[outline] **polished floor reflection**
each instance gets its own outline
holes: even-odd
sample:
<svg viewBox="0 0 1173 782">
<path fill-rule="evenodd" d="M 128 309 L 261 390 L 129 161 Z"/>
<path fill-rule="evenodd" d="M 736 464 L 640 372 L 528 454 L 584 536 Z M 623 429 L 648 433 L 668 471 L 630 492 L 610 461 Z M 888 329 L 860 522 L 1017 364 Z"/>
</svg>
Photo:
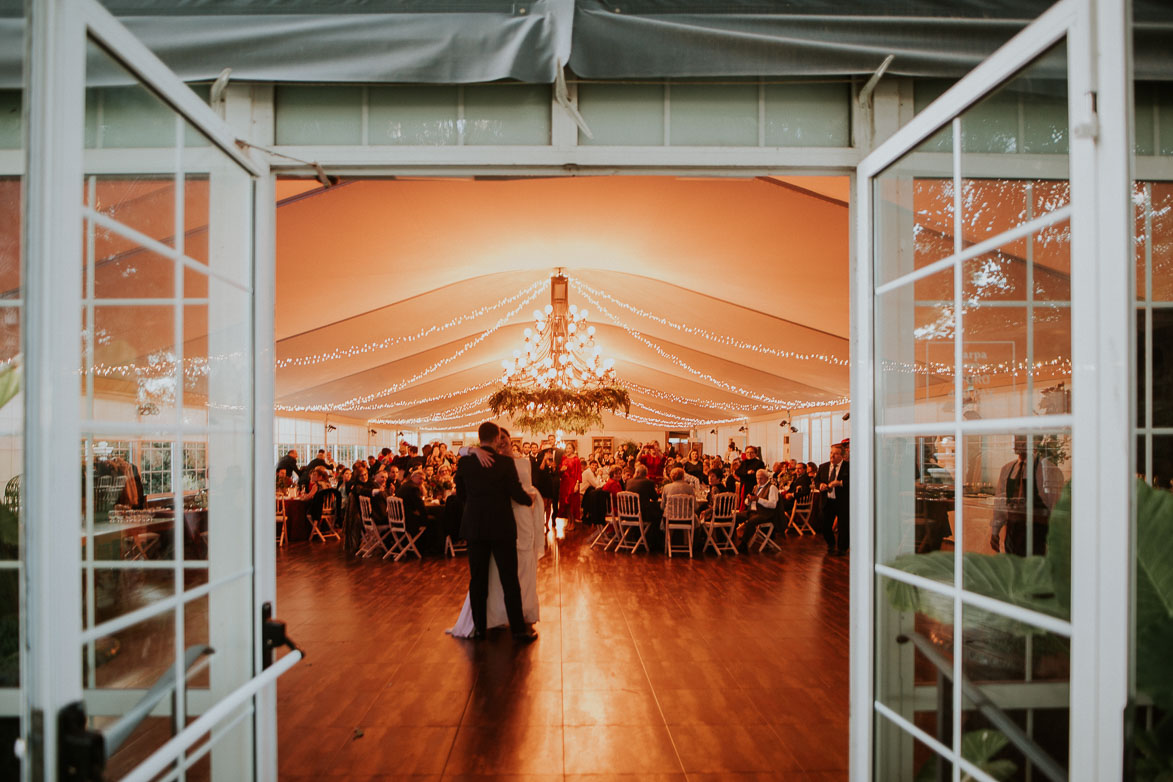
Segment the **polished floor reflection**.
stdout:
<svg viewBox="0 0 1173 782">
<path fill-rule="evenodd" d="M 589 550 L 587 531 L 575 531 L 556 543 L 539 565 L 540 638 L 533 646 L 516 648 L 505 630 L 480 643 L 452 639 L 443 632 L 456 620 L 467 584 L 466 559 L 346 563 L 336 544 L 298 544 L 278 551 L 278 613 L 308 656 L 279 683 L 280 779 L 341 778 L 357 780 L 441 779 L 840 780 L 847 778 L 848 654 L 848 558 L 827 558 L 822 539 L 789 539 L 777 554 L 690 560 Z"/>
</svg>

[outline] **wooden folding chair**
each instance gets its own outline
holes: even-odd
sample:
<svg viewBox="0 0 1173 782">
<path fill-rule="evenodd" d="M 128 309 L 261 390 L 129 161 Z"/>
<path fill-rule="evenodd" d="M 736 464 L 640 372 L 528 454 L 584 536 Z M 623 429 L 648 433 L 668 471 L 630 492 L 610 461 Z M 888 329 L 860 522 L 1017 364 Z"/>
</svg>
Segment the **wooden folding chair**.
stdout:
<svg viewBox="0 0 1173 782">
<path fill-rule="evenodd" d="M 328 536 L 341 540 L 341 535 L 334 526 L 334 518 L 335 496 L 332 490 L 323 500 L 320 516 L 317 520 L 310 516 L 311 530 L 309 537 L 311 543 L 315 533 L 324 544 Z M 325 532 L 321 529 L 325 526 Z"/>
<path fill-rule="evenodd" d="M 693 552 L 693 540 L 695 525 L 695 496 L 691 495 L 676 494 L 664 497 L 664 512 L 666 543 L 666 552 L 670 559 L 674 553 L 687 553 L 691 559 Z M 680 546 L 673 545 L 672 532 L 683 532 L 687 543 Z"/>
<path fill-rule="evenodd" d="M 758 545 L 758 553 L 763 552 L 766 546 L 770 546 L 775 550 L 780 551 L 781 548 L 773 539 L 775 528 L 775 522 L 773 520 L 759 524 L 756 528 L 753 535 L 746 546 L 748 552 L 754 545 Z M 777 519 L 782 511 L 777 507 L 771 519 Z"/>
<path fill-rule="evenodd" d="M 423 527 L 412 536 L 406 526 L 405 508 L 402 499 L 390 495 L 387 499 L 388 505 L 388 514 L 392 544 L 382 558 L 394 557 L 394 561 L 398 561 L 409 553 L 414 553 L 419 559 L 423 558 L 416 546 L 416 542 L 424 532 Z"/>
<path fill-rule="evenodd" d="M 810 523 L 814 497 L 813 493 L 809 492 L 804 496 L 796 500 L 790 514 L 785 533 L 789 533 L 791 528 L 801 536 L 807 532 L 813 535 L 817 534 Z"/>
<path fill-rule="evenodd" d="M 735 555 L 739 553 L 733 539 L 736 522 L 736 495 L 730 492 L 716 494 L 712 499 L 710 512 L 704 524 L 707 535 L 704 551 L 711 547 L 719 556 L 724 552 L 731 552 Z"/>
<path fill-rule="evenodd" d="M 615 496 L 607 492 L 607 512 L 602 525 L 589 546 L 593 548 L 601 543 L 605 552 L 614 544 L 618 542 L 617 514 Z"/>
<path fill-rule="evenodd" d="M 617 530 L 619 538 L 616 543 L 616 551 L 628 549 L 633 555 L 641 544 L 646 552 L 650 550 L 646 539 L 647 526 L 642 517 L 639 495 L 633 492 L 618 492 Z M 638 538 L 632 543 L 628 532 L 633 529 L 640 531 Z"/>
<path fill-rule="evenodd" d="M 375 552 L 377 548 L 382 548 L 384 553 L 388 550 L 385 542 L 390 527 L 384 526 L 381 530 L 373 519 L 371 511 L 371 498 L 359 495 L 360 518 L 364 533 L 357 554 L 366 558 Z"/>
<path fill-rule="evenodd" d="M 285 502 L 283 498 L 276 498 L 275 516 L 276 520 L 276 527 L 279 531 L 277 538 L 277 545 L 284 545 L 288 542 L 287 529 L 288 522 L 285 508 Z"/>
<path fill-rule="evenodd" d="M 454 558 L 459 553 L 467 553 L 467 541 L 463 540 L 454 541 L 450 535 L 446 535 L 445 544 L 445 556 L 450 556 Z"/>
</svg>

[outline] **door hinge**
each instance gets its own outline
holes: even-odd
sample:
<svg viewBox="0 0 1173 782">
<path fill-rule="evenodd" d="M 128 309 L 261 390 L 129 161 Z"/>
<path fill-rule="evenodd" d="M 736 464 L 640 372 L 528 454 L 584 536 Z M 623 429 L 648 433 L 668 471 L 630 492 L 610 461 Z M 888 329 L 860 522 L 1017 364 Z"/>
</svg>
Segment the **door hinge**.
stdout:
<svg viewBox="0 0 1173 782">
<path fill-rule="evenodd" d="M 286 646 L 292 651 L 301 651 L 304 657 L 304 653 L 287 634 L 285 621 L 272 618 L 272 604 L 266 601 L 262 606 L 261 616 L 262 622 L 262 662 L 264 670 L 273 664 L 273 653 L 276 647 Z"/>
<path fill-rule="evenodd" d="M 104 736 L 99 732 L 88 729 L 84 704 L 79 701 L 64 706 L 58 713 L 58 779 L 82 782 L 100 782 L 103 778 L 106 757 Z"/>
</svg>

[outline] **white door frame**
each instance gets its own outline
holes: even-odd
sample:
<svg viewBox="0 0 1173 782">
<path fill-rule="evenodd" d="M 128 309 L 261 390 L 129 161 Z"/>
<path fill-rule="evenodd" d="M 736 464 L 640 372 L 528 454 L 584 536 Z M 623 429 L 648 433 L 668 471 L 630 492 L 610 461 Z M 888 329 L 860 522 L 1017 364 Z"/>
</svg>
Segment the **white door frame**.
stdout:
<svg viewBox="0 0 1173 782">
<path fill-rule="evenodd" d="M 1131 546 L 1123 525 L 1130 516 L 1134 453 L 1129 436 L 1134 419 L 1130 361 L 1134 352 L 1130 195 L 1131 110 L 1130 10 L 1127 3 L 1061 0 L 860 162 L 856 184 L 856 267 L 852 279 L 852 378 L 854 459 L 857 478 L 852 498 L 851 635 L 851 683 L 850 764 L 852 780 L 870 780 L 873 775 L 875 699 L 873 632 L 875 628 L 875 468 L 874 349 L 873 178 L 1061 39 L 1067 38 L 1072 214 L 1072 306 L 1080 309 L 1072 324 L 1073 416 L 1068 416 L 1073 438 L 1073 486 L 1072 572 L 1080 575 L 1072 584 L 1069 775 L 1072 780 L 1119 780 L 1123 756 L 1123 721 L 1128 692 Z M 947 747 L 955 780 L 973 768 Z M 954 703 L 960 703 L 960 676 L 954 675 Z M 961 434 L 960 405 L 956 405 L 955 433 Z M 956 595 L 954 616 L 960 616 L 961 594 Z M 956 133 L 953 144 L 955 160 L 961 155 Z M 961 727 L 954 724 L 955 743 Z"/>
<path fill-rule="evenodd" d="M 26 93 L 29 109 L 23 265 L 27 295 L 24 350 L 26 387 L 25 438 L 26 596 L 25 700 L 31 717 L 24 728 L 30 751 L 24 767 L 26 779 L 57 780 L 58 714 L 64 706 L 83 699 L 80 657 L 83 648 L 82 603 L 78 582 L 61 574 L 83 572 L 79 546 L 62 543 L 77 540 L 77 518 L 61 511 L 59 478 L 63 459 L 76 452 L 81 438 L 78 405 L 78 368 L 81 364 L 81 307 L 62 304 L 81 301 L 82 198 L 87 36 L 97 42 L 251 178 L 255 212 L 244 221 L 253 225 L 253 305 L 252 320 L 254 407 L 252 459 L 258 476 L 271 470 L 272 409 L 273 181 L 266 164 L 241 151 L 231 128 L 95 0 L 42 0 L 29 4 Z M 244 663 L 253 678 L 218 701 L 133 771 L 129 778 L 150 778 L 243 704 L 253 701 L 255 778 L 275 780 L 275 679 L 302 657 L 294 651 L 262 673 L 259 609 L 247 643 L 254 653 Z M 276 597 L 272 528 L 258 522 L 272 516 L 271 497 L 254 489 L 252 579 L 256 607 Z"/>
</svg>

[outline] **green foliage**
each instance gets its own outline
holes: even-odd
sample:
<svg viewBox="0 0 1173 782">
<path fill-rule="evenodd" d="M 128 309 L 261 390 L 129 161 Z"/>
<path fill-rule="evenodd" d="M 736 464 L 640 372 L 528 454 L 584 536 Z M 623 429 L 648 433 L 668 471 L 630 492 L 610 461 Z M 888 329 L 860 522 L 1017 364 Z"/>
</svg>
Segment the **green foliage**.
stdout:
<svg viewBox="0 0 1173 782">
<path fill-rule="evenodd" d="M 524 389 L 507 386 L 500 389 L 490 397 L 489 404 L 495 416 L 508 414 L 515 425 L 529 432 L 551 432 L 559 429 L 584 434 L 588 429 L 602 427 L 602 412 L 606 410 L 617 413 L 621 410 L 625 415 L 630 412 L 630 394 L 618 385 L 579 390 L 571 390 L 558 388 Z"/>
<path fill-rule="evenodd" d="M 620 446 L 624 458 L 634 458 L 640 453 L 640 446 L 634 440 L 625 440 Z"/>
<path fill-rule="evenodd" d="M 1167 660 L 1173 647 L 1173 493 L 1157 490 L 1138 480 L 1136 484 L 1137 550 L 1135 603 L 1136 619 L 1135 657 L 1137 690 L 1151 698 L 1159 713 L 1166 715 L 1154 729 L 1134 737 L 1138 779 L 1173 782 L 1173 668 Z M 1024 557 L 967 553 L 963 557 L 967 589 L 1002 601 L 1067 619 L 1071 608 L 1071 488 L 1068 484 L 1050 516 L 1046 556 Z M 952 623 L 952 601 L 929 591 L 891 581 L 886 585 L 889 602 L 896 610 L 922 613 L 944 623 Z M 945 583 L 953 583 L 953 552 L 935 552 L 923 555 L 904 555 L 890 563 L 893 568 Z M 1020 635 L 1025 626 L 991 614 L 969 610 L 966 623 Z"/>
<path fill-rule="evenodd" d="M 961 756 L 993 778 L 1001 782 L 1012 777 L 1017 769 L 1016 763 L 1008 759 L 995 759 L 996 755 L 1002 751 L 1009 743 L 1007 738 L 1000 731 L 989 729 L 981 729 L 962 734 Z M 918 770 L 915 782 L 936 782 L 936 766 L 938 762 L 945 762 L 935 754 Z M 962 781 L 974 778 L 963 772 Z"/>
</svg>

